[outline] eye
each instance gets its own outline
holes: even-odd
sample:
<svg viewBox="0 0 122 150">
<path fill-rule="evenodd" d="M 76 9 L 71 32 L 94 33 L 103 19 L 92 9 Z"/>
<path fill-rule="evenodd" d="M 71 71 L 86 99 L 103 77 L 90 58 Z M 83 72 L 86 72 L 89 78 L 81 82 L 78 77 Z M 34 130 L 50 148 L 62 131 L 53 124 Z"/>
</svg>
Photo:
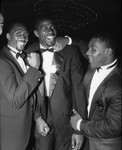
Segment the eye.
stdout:
<svg viewBox="0 0 122 150">
<path fill-rule="evenodd" d="M 30 35 L 28 33 L 24 33 L 24 36 L 27 37 Z"/>
<path fill-rule="evenodd" d="M 15 32 L 15 36 L 19 37 L 20 35 L 21 37 L 21 32 L 19 31 L 20 32 Z"/>
<path fill-rule="evenodd" d="M 47 31 L 48 28 L 46 27 L 42 27 L 42 29 L 44 32 Z"/>
<path fill-rule="evenodd" d="M 95 48 L 91 48 L 92 53 L 96 53 L 96 49 Z"/>
<path fill-rule="evenodd" d="M 55 26 L 51 26 L 51 29 L 56 30 Z"/>
<path fill-rule="evenodd" d="M 27 32 L 23 31 L 16 31 L 14 35 L 17 37 L 19 37 L 23 36 L 28 37 L 29 35 Z"/>
<path fill-rule="evenodd" d="M 0 26 L 1 27 L 5 26 L 1 23 Z"/>
</svg>

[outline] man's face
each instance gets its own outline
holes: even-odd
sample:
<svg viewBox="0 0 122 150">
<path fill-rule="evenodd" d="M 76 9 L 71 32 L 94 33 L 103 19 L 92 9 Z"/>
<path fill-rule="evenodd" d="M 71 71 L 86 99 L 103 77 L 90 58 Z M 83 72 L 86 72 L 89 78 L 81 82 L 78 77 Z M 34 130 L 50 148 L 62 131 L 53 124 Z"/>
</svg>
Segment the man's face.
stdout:
<svg viewBox="0 0 122 150">
<path fill-rule="evenodd" d="M 55 27 L 52 22 L 48 20 L 43 20 L 45 21 L 40 22 L 39 29 L 38 27 L 37 35 L 35 35 L 39 37 L 39 40 L 42 45 L 43 46 L 49 48 L 47 47 L 54 46 L 55 45 L 56 31 Z"/>
<path fill-rule="evenodd" d="M 0 35 L 1 35 L 3 31 L 3 27 L 4 19 L 2 14 L 0 12 Z"/>
<path fill-rule="evenodd" d="M 8 33 L 9 36 L 8 41 L 9 45 L 15 48 L 20 51 L 22 51 L 27 43 L 28 41 L 28 33 L 26 29 L 22 26 L 16 26 L 16 27 L 12 29 L 10 33 Z"/>
<path fill-rule="evenodd" d="M 89 48 L 86 54 L 88 56 L 90 65 L 94 68 L 101 66 L 102 66 L 106 65 L 107 57 L 108 57 L 107 53 L 107 49 L 105 43 L 99 40 L 101 39 L 98 38 L 95 38 L 91 39 L 91 40 L 89 44 Z"/>
</svg>

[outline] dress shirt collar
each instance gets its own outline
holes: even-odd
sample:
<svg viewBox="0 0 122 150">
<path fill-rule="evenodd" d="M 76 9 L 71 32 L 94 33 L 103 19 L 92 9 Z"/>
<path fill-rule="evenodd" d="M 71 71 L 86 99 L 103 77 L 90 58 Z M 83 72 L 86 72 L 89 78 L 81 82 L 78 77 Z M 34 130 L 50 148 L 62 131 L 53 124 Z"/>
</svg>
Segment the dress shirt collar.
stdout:
<svg viewBox="0 0 122 150">
<path fill-rule="evenodd" d="M 53 47 L 52 46 L 48 48 L 45 47 L 40 44 L 40 48 L 43 49 L 52 49 Z"/>
<path fill-rule="evenodd" d="M 20 53 L 23 51 L 19 51 L 13 47 L 12 47 L 9 45 L 7 45 L 15 54 L 19 52 Z"/>
<path fill-rule="evenodd" d="M 106 70 L 110 68 L 112 69 L 113 68 L 116 66 L 117 60 L 116 58 L 113 62 L 107 65 L 103 66 L 101 66 L 99 71 Z M 114 66 L 114 64 L 115 64 L 115 65 Z M 111 66 L 112 66 L 113 67 L 111 67 Z"/>
</svg>

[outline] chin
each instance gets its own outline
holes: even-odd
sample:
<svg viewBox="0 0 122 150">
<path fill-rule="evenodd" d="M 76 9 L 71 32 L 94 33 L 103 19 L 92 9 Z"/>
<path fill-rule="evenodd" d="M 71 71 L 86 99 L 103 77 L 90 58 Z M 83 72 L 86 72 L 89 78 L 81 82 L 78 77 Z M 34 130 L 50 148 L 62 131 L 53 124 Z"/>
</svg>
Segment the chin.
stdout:
<svg viewBox="0 0 122 150">
<path fill-rule="evenodd" d="M 47 43 L 47 47 L 48 45 L 50 47 L 55 45 L 54 41 L 53 43 Z"/>
<path fill-rule="evenodd" d="M 19 52 L 20 51 L 24 50 L 24 47 L 18 47 Z"/>
<path fill-rule="evenodd" d="M 90 64 L 91 69 L 92 68 L 96 68 L 96 65 L 95 65 L 91 63 Z"/>
</svg>

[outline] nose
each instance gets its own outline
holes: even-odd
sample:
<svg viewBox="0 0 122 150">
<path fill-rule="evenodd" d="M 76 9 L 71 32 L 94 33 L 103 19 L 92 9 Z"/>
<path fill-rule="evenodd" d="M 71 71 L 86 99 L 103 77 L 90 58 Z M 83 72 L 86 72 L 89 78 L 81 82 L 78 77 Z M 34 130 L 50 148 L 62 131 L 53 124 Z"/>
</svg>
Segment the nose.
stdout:
<svg viewBox="0 0 122 150">
<path fill-rule="evenodd" d="M 90 47 L 86 53 L 86 55 L 88 55 L 89 57 L 90 53 Z"/>
<path fill-rule="evenodd" d="M 0 28 L 3 28 L 3 24 L 1 22 L 0 24 Z"/>
</svg>

